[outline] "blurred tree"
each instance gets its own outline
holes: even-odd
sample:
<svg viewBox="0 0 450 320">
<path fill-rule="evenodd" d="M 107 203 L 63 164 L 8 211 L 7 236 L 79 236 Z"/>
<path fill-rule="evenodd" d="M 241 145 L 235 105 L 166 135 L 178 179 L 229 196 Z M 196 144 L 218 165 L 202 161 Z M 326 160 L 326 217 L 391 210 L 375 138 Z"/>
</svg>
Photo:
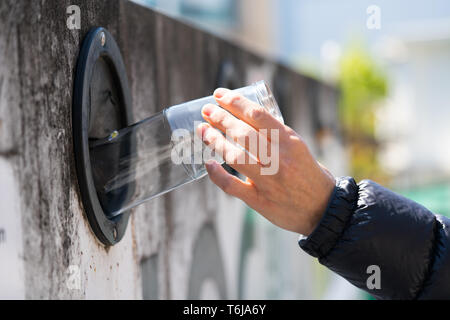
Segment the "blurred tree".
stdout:
<svg viewBox="0 0 450 320">
<path fill-rule="evenodd" d="M 351 173 L 357 180 L 368 178 L 382 182 L 386 182 L 387 178 L 377 160 L 377 152 L 380 147 L 375 135 L 375 113 L 380 101 L 387 95 L 388 84 L 386 75 L 369 54 L 362 44 L 354 42 L 345 50 L 339 63 L 338 78 L 338 83 L 341 95 L 339 105 L 339 112 L 346 141 L 349 149 L 351 160 Z"/>
</svg>

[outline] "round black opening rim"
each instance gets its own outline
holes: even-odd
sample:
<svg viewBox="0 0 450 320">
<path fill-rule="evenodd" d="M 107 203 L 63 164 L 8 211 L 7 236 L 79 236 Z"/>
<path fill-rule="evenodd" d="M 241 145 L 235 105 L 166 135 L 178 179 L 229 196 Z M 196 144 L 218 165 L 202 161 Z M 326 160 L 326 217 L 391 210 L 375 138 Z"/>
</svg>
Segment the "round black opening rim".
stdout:
<svg viewBox="0 0 450 320">
<path fill-rule="evenodd" d="M 74 153 L 78 183 L 86 217 L 93 232 L 103 245 L 112 246 L 119 242 L 125 234 L 129 218 L 129 210 L 114 218 L 109 218 L 102 207 L 95 187 L 91 163 L 89 144 L 89 130 L 91 107 L 90 95 L 91 81 L 96 62 L 100 59 L 107 61 L 111 72 L 114 76 L 115 86 L 118 90 L 117 94 L 120 98 L 120 121 L 124 127 L 133 123 L 131 98 L 124 63 L 119 48 L 111 34 L 104 28 L 98 27 L 90 30 L 84 39 L 78 59 L 75 77 L 73 99 L 72 118 Z M 130 195 L 134 186 L 129 185 L 125 191 Z"/>
</svg>

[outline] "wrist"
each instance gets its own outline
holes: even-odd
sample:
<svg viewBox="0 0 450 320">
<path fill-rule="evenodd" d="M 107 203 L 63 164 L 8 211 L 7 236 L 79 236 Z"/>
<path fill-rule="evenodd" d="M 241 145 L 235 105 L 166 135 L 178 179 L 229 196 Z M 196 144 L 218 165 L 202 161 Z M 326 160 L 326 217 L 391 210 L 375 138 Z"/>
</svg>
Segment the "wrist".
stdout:
<svg viewBox="0 0 450 320">
<path fill-rule="evenodd" d="M 326 183 L 324 183 L 324 187 L 320 193 L 319 199 L 316 199 L 318 205 L 311 213 L 306 226 L 305 231 L 301 234 L 308 236 L 316 229 L 325 213 L 326 213 L 335 193 L 336 187 L 336 182 L 335 178 L 331 176 L 327 176 Z"/>
<path fill-rule="evenodd" d="M 299 241 L 300 246 L 309 254 L 315 257 L 321 257 L 326 256 L 329 251 L 335 244 L 337 240 L 341 235 L 342 231 L 345 227 L 354 211 L 356 203 L 358 199 L 358 187 L 353 178 L 348 177 L 336 178 L 336 184 L 324 213 L 318 224 L 311 234 L 308 235 L 302 234 Z"/>
</svg>

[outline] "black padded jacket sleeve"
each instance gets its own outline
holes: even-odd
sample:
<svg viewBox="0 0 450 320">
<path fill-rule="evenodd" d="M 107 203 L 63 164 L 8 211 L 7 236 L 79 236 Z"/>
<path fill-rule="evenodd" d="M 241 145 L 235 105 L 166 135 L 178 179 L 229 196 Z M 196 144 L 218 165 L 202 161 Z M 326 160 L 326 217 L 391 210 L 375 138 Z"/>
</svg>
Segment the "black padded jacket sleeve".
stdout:
<svg viewBox="0 0 450 320">
<path fill-rule="evenodd" d="M 378 299 L 450 299 L 450 219 L 432 213 L 422 206 L 387 189 L 367 179 L 357 185 L 353 178 L 337 178 L 335 188 L 323 217 L 314 231 L 307 237 L 302 237 L 299 241 L 300 247 L 311 255 L 318 258 L 320 263 L 337 273 L 356 286 L 368 292 Z M 368 289 L 368 278 L 375 273 L 368 266 L 379 266 L 380 284 L 379 288 Z"/>
</svg>

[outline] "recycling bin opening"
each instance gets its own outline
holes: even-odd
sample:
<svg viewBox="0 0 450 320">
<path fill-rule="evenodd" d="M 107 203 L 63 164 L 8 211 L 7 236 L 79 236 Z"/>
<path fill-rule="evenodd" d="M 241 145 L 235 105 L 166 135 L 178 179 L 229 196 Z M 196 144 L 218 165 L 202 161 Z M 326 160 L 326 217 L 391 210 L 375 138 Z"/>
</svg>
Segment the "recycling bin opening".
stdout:
<svg viewBox="0 0 450 320">
<path fill-rule="evenodd" d="M 125 232 L 130 210 L 140 204 L 191 182 L 202 178 L 207 174 L 205 164 L 210 159 L 214 159 L 223 164 L 223 159 L 204 144 L 196 133 L 196 127 L 204 120 L 200 111 L 206 103 L 216 103 L 213 95 L 171 106 L 156 114 L 132 125 L 131 102 L 124 65 L 116 43 L 110 34 L 101 27 L 90 31 L 83 44 L 77 67 L 74 96 L 73 117 L 75 155 L 79 185 L 87 217 L 94 232 L 103 243 L 110 245 L 117 243 Z M 263 80 L 234 91 L 257 103 L 268 111 L 282 123 L 283 119 L 271 90 Z"/>
<path fill-rule="evenodd" d="M 124 65 L 120 51 L 117 44 L 111 34 L 103 28 L 94 28 L 88 33 L 83 42 L 78 59 L 75 77 L 72 114 L 74 151 L 76 168 L 80 192 L 86 215 L 92 230 L 99 240 L 106 245 L 113 245 L 120 241 L 126 230 L 130 212 L 124 212 L 120 215 L 113 217 L 107 213 L 114 207 L 122 206 L 132 195 L 134 191 L 133 181 L 107 194 L 103 192 L 101 186 L 113 176 L 131 164 L 120 164 L 118 160 L 133 152 L 135 146 L 133 141 L 106 149 L 89 147 L 95 141 L 115 130 L 129 126 L 133 123 L 131 98 Z"/>
</svg>

